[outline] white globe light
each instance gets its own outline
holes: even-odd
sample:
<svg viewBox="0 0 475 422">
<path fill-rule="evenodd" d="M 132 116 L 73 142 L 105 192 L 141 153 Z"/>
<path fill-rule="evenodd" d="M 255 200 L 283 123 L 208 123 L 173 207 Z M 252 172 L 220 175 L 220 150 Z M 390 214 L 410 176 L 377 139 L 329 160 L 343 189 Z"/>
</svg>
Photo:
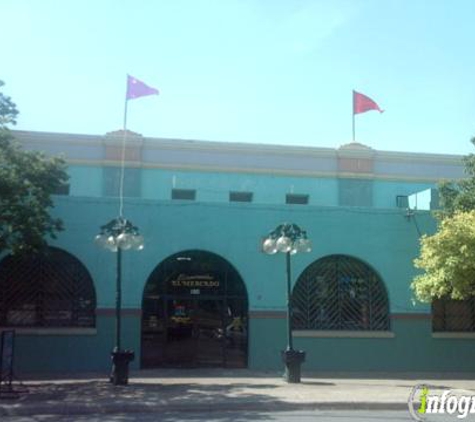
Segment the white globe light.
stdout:
<svg viewBox="0 0 475 422">
<path fill-rule="evenodd" d="M 94 243 L 98 246 L 102 247 L 106 247 L 107 237 L 106 235 L 102 234 L 97 234 L 99 235 L 95 236 Z"/>
<path fill-rule="evenodd" d="M 312 248 L 311 242 L 309 239 L 303 238 L 301 239 L 299 239 L 299 245 L 298 247 L 299 251 L 304 252 L 306 253 L 311 252 Z"/>
<path fill-rule="evenodd" d="M 131 239 L 131 244 L 132 248 L 138 251 L 143 250 L 144 248 L 144 239 L 142 235 L 133 235 Z"/>
<path fill-rule="evenodd" d="M 285 253 L 290 252 L 290 251 L 292 248 L 292 243 L 291 239 L 285 236 L 282 236 L 277 239 L 276 244 L 278 251 Z"/>
<path fill-rule="evenodd" d="M 296 246 L 295 244 L 294 244 L 290 251 L 290 254 L 293 255 L 297 254 L 298 251 L 299 253 L 299 251 Z"/>
<path fill-rule="evenodd" d="M 263 251 L 267 254 L 275 254 L 278 250 L 276 246 L 276 242 L 275 239 L 269 238 L 267 238 L 263 243 L 262 248 L 263 246 Z"/>
<path fill-rule="evenodd" d="M 130 235 L 127 233 L 122 233 L 117 236 L 117 242 L 118 246 L 122 248 L 123 250 L 127 250 L 131 248 L 132 244 L 131 239 L 131 235 Z"/>
<path fill-rule="evenodd" d="M 111 236 L 108 236 L 105 242 L 105 248 L 113 252 L 115 252 L 118 250 L 117 247 L 116 238 L 115 240 L 114 236 L 110 235 Z"/>
</svg>

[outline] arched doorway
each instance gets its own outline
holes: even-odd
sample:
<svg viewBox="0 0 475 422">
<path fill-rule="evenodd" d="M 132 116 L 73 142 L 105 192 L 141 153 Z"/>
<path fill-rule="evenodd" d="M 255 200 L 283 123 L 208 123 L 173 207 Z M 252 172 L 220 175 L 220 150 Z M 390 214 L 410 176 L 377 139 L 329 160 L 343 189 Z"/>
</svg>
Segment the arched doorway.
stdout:
<svg viewBox="0 0 475 422">
<path fill-rule="evenodd" d="M 215 254 L 203 251 L 192 250 L 178 253 L 168 258 L 157 266 L 148 279 L 144 291 L 142 306 L 142 367 L 247 367 L 247 338 L 248 302 L 246 289 L 243 281 L 236 269 L 226 260 Z"/>
</svg>

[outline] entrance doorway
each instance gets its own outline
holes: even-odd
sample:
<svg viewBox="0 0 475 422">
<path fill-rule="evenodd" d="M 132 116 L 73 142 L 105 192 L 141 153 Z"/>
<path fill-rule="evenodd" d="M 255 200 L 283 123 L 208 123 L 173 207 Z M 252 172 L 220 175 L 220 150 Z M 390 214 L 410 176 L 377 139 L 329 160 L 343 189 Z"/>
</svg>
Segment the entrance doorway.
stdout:
<svg viewBox="0 0 475 422">
<path fill-rule="evenodd" d="M 170 257 L 157 266 L 148 279 L 143 295 L 142 340 L 142 367 L 246 367 L 248 338 L 247 329 L 248 300 L 244 283 L 234 267 L 218 255 L 201 251 L 186 251 Z"/>
</svg>

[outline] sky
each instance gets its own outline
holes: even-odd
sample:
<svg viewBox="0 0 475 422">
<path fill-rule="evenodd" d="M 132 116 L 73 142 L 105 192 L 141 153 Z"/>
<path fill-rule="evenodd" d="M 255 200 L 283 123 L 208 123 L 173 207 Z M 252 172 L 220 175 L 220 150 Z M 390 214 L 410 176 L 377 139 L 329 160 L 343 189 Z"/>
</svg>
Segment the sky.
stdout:
<svg viewBox="0 0 475 422">
<path fill-rule="evenodd" d="M 357 141 L 378 150 L 455 154 L 475 153 L 470 140 L 475 134 L 475 33 L 473 29 L 475 0 L 93 0 L 0 0 L 0 17 L 3 41 L 0 50 L 0 79 L 6 83 L 1 91 L 13 99 L 20 111 L 16 129 L 101 135 L 122 128 L 127 73 L 160 90 L 160 95 L 129 100 L 127 128 L 148 137 L 337 148 L 352 141 L 352 91 L 356 90 L 372 98 L 385 112 L 370 111 L 355 116 Z"/>
</svg>

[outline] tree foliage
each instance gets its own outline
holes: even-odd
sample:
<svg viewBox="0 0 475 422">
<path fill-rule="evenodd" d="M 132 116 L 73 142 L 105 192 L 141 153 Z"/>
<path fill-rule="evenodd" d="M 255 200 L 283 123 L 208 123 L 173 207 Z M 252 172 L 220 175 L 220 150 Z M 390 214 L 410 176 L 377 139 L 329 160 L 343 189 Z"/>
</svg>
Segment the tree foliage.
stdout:
<svg viewBox="0 0 475 422">
<path fill-rule="evenodd" d="M 416 268 L 423 270 L 422 274 L 416 276 L 411 286 L 416 298 L 421 301 L 428 302 L 435 298 L 449 297 L 453 299 L 466 299 L 475 296 L 475 154 L 470 154 L 463 159 L 467 178 L 456 182 L 443 182 L 439 186 L 442 210 L 436 214 L 438 218 L 438 230 L 433 236 L 423 235 L 420 241 L 421 248 L 419 257 L 414 261 Z M 471 141 L 475 146 L 475 137 Z"/>
<path fill-rule="evenodd" d="M 18 111 L 11 98 L 0 92 L 0 253 L 7 251 L 15 253 L 40 250 L 46 243 L 45 237 L 55 237 L 57 232 L 63 229 L 63 225 L 61 220 L 50 215 L 53 202 L 51 197 L 68 179 L 64 160 L 58 157 L 48 157 L 38 151 L 24 151 L 15 139 L 7 126 L 15 124 Z M 4 84 L 0 80 L 0 89 Z"/>
<path fill-rule="evenodd" d="M 419 300 L 427 302 L 434 298 L 450 297 L 454 299 L 464 299 L 474 296 L 475 292 L 475 210 L 470 211 L 456 211 L 449 217 L 444 218 L 439 225 L 438 231 L 433 236 L 423 235 L 421 239 L 421 250 L 420 255 L 414 262 L 417 268 L 424 270 L 424 273 L 415 277 L 412 287 L 415 295 Z"/>
<path fill-rule="evenodd" d="M 439 185 L 439 191 L 441 200 L 442 210 L 439 215 L 443 218 L 452 214 L 457 211 L 469 211 L 475 209 L 475 154 L 469 154 L 463 158 L 464 168 L 467 178 L 456 182 L 447 181 L 443 182 Z M 475 146 L 475 137 L 471 139 L 471 143 Z"/>
</svg>

